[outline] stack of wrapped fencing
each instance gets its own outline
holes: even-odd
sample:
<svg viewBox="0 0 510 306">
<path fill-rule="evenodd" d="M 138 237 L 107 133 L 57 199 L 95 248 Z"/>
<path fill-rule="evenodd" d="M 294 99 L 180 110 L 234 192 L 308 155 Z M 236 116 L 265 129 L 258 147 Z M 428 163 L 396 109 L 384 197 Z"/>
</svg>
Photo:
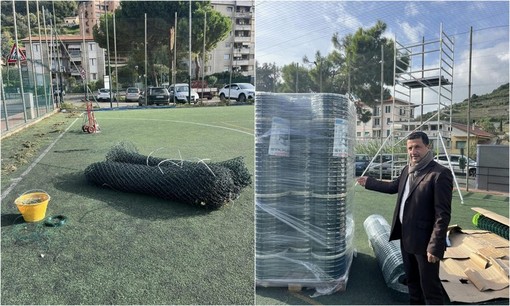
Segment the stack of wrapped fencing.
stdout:
<svg viewBox="0 0 510 306">
<path fill-rule="evenodd" d="M 354 176 L 354 148 L 356 113 L 354 103 L 345 96 L 337 94 L 281 94 L 257 93 L 256 100 L 255 190 L 256 212 L 256 274 L 257 284 L 263 286 L 281 286 L 296 285 L 315 288 L 319 294 L 326 294 L 345 289 L 353 253 L 353 241 L 354 224 L 350 207 L 353 200 Z"/>
</svg>

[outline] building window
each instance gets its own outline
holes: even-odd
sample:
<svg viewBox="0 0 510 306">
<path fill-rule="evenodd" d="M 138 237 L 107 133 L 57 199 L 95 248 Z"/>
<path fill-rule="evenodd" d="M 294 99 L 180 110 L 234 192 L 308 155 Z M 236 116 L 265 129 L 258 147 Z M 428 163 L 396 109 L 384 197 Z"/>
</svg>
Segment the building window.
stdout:
<svg viewBox="0 0 510 306">
<path fill-rule="evenodd" d="M 230 54 L 224 54 L 224 60 L 230 60 Z"/>
<path fill-rule="evenodd" d="M 365 137 L 369 137 L 370 135 L 370 133 L 366 131 L 365 133 Z"/>
<path fill-rule="evenodd" d="M 92 73 L 91 76 L 92 76 L 92 80 L 97 80 L 97 73 Z"/>
<path fill-rule="evenodd" d="M 387 137 L 390 136 L 390 130 L 386 130 L 386 135 Z"/>
<path fill-rule="evenodd" d="M 357 137 L 361 137 L 361 132 L 357 132 Z"/>
<path fill-rule="evenodd" d="M 381 108 L 377 107 L 375 108 L 374 109 L 374 116 L 379 116 L 380 114 L 380 109 Z"/>
<path fill-rule="evenodd" d="M 228 12 L 233 12 L 233 7 L 229 6 L 226 8 L 227 13 Z"/>
<path fill-rule="evenodd" d="M 92 58 L 91 60 L 90 58 L 90 63 L 91 67 L 95 66 L 96 65 L 95 62 L 96 59 Z"/>
<path fill-rule="evenodd" d="M 386 123 L 389 124 L 391 123 L 391 118 L 387 118 Z"/>
<path fill-rule="evenodd" d="M 39 44 L 34 44 L 34 46 L 35 52 L 39 52 Z"/>
<path fill-rule="evenodd" d="M 379 118 L 375 118 L 374 121 L 374 126 L 379 126 L 380 124 L 380 119 Z"/>
<path fill-rule="evenodd" d="M 361 125 L 361 121 L 359 120 L 357 120 L 356 123 L 357 126 L 360 126 Z"/>
<path fill-rule="evenodd" d="M 92 43 L 90 44 L 89 45 L 89 49 L 90 51 L 94 51 L 94 44 Z"/>
<path fill-rule="evenodd" d="M 455 148 L 458 149 L 465 148 L 466 144 L 466 141 L 456 141 Z"/>
<path fill-rule="evenodd" d="M 385 113 L 390 113 L 391 111 L 391 106 L 385 106 Z"/>
</svg>

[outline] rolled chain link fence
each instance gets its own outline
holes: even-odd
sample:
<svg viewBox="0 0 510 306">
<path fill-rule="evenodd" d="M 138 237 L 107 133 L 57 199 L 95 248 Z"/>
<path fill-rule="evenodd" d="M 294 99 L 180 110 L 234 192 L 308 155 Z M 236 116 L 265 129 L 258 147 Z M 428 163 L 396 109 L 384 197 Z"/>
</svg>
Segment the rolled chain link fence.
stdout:
<svg viewBox="0 0 510 306">
<path fill-rule="evenodd" d="M 252 182 L 251 175 L 244 162 L 243 156 L 220 162 L 208 163 L 202 160 L 195 161 L 166 159 L 142 155 L 132 143 L 124 142 L 113 146 L 106 156 L 106 160 L 89 165 L 85 170 L 85 175 L 88 181 L 96 185 L 121 191 L 147 194 L 170 200 L 204 207 L 210 209 L 217 209 L 238 197 L 242 190 Z"/>
</svg>

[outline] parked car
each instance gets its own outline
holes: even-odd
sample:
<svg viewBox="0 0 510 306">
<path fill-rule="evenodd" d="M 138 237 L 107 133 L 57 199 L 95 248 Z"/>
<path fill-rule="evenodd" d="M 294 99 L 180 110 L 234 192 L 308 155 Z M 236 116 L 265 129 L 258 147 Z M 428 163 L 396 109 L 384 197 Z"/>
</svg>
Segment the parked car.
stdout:
<svg viewBox="0 0 510 306">
<path fill-rule="evenodd" d="M 371 176 L 379 178 L 380 173 L 382 167 L 382 178 L 392 179 L 393 178 L 399 176 L 402 170 L 407 164 L 407 160 L 391 160 L 381 163 L 373 163 L 368 169 L 366 173 Z"/>
<path fill-rule="evenodd" d="M 136 87 L 128 87 L 126 90 L 125 101 L 128 102 L 138 102 L 140 101 L 142 97 L 142 93 L 140 89 Z"/>
<path fill-rule="evenodd" d="M 253 84 L 247 83 L 231 83 L 233 84 L 228 84 L 223 87 L 219 92 L 220 101 L 224 101 L 228 98 L 233 99 L 240 102 L 245 102 L 247 99 L 250 100 L 255 98 L 255 88 Z"/>
<path fill-rule="evenodd" d="M 371 160 L 371 159 L 368 155 L 364 154 L 356 154 L 355 157 L 355 172 L 356 176 L 361 176 L 369 164 Z"/>
<path fill-rule="evenodd" d="M 150 87 L 144 92 L 144 96 L 139 100 L 139 106 L 145 105 L 145 94 L 147 98 L 147 105 L 157 105 L 164 104 L 168 105 L 170 102 L 170 94 L 167 88 L 163 87 Z"/>
<path fill-rule="evenodd" d="M 476 174 L 477 162 L 465 156 L 454 154 L 449 154 L 450 160 L 453 170 L 454 173 L 469 173 L 470 176 L 475 176 Z M 440 154 L 435 157 L 435 161 L 443 165 L 444 166 L 449 168 L 448 161 L 446 154 Z M 462 170 L 460 167 L 460 158 L 464 158 L 465 164 L 464 162 L 465 168 Z M 468 159 L 469 161 L 469 166 L 468 163 Z"/>
<path fill-rule="evenodd" d="M 98 90 L 98 91 L 96 99 L 100 102 L 103 101 L 109 102 L 110 100 L 110 90 L 105 88 L 102 88 Z M 111 96 L 113 99 L 113 101 L 117 101 L 116 100 L 115 92 L 114 94 L 112 91 Z"/>
<path fill-rule="evenodd" d="M 199 100 L 199 96 L 197 92 L 192 88 L 191 91 L 191 101 L 189 98 L 189 85 L 185 83 L 177 83 L 179 84 L 174 84 L 170 85 L 168 89 L 170 94 L 170 101 L 173 102 L 175 96 L 175 102 L 178 103 L 185 103 L 189 102 L 194 103 Z"/>
</svg>

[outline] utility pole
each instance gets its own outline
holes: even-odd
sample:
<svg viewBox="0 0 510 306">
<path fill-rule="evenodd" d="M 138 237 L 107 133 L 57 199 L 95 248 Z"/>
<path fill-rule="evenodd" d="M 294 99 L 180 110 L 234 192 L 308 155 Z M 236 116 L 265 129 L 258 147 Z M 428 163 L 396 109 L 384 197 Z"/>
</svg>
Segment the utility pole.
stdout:
<svg viewBox="0 0 510 306">
<path fill-rule="evenodd" d="M 15 38 L 16 50 L 16 59 L 18 67 L 18 70 L 20 82 L 20 90 L 23 107 L 24 121 L 27 122 L 26 103 L 25 99 L 23 82 L 21 68 L 21 55 L 20 46 L 18 42 L 17 23 L 15 8 L 15 1 L 13 0 L 12 3 L 13 14 L 14 22 Z"/>
<path fill-rule="evenodd" d="M 468 79 L 469 77 L 468 86 L 468 97 L 467 118 L 467 139 L 466 143 L 467 151 L 467 161 L 466 166 L 467 164 L 466 185 L 466 191 L 469 191 L 469 169 L 470 141 L 470 132 L 471 128 L 470 117 L 470 111 L 471 89 L 471 84 L 472 62 L 472 36 L 473 28 L 471 25 L 470 30 L 470 42 L 469 63 L 469 70 Z"/>
<path fill-rule="evenodd" d="M 147 81 L 147 13 L 145 13 L 144 16 L 145 35 L 144 39 L 145 51 L 145 68 L 144 72 L 145 94 L 145 106 L 147 106 L 147 98 L 148 94 Z"/>
<path fill-rule="evenodd" d="M 205 72 L 206 54 L 206 32 L 207 16 L 207 12 L 205 12 L 204 21 L 204 26 L 203 30 L 204 32 L 203 47 L 203 51 L 202 70 L 202 77 L 201 88 L 202 90 L 200 100 L 201 98 L 201 103 L 203 103 L 204 91 Z"/>
<path fill-rule="evenodd" d="M 38 30 L 40 51 L 41 60 L 43 85 L 45 100 L 46 111 L 48 112 L 48 97 L 46 87 L 46 79 L 44 75 L 45 69 L 44 62 L 43 49 L 41 29 L 40 19 L 39 4 L 38 0 L 36 1 L 37 5 L 37 14 Z M 47 46 L 47 42 L 46 40 L 46 44 Z"/>
<path fill-rule="evenodd" d="M 36 108 L 35 106 L 36 110 L 37 117 L 39 117 L 39 99 L 37 87 L 36 65 L 35 64 L 34 46 L 32 43 L 32 36 L 30 22 L 28 22 L 29 41 L 31 53 L 32 60 L 31 62 L 32 70 L 33 82 L 35 98 Z M 30 16 L 29 5 L 28 0 L 26 0 L 27 20 L 30 20 Z M 39 46 L 39 50 L 41 50 L 40 45 Z"/>
<path fill-rule="evenodd" d="M 89 70 L 87 66 L 86 67 L 87 59 L 86 52 L 84 52 L 88 49 L 86 48 L 84 32 L 85 32 L 85 25 L 83 11 L 81 14 L 81 19 L 80 26 L 82 29 L 82 48 L 81 52 L 82 58 L 82 65 L 81 65 L 84 72 L 84 76 L 82 73 L 82 78 L 84 90 L 84 102 L 88 101 L 87 96 L 87 70 Z M 84 67 L 84 65 L 87 69 L 86 71 Z"/>
<path fill-rule="evenodd" d="M 190 104 L 191 98 L 191 79 L 192 75 L 191 71 L 192 59 L 192 40 L 191 42 L 192 36 L 192 1 L 190 0 L 189 3 L 189 54 L 188 81 L 188 104 Z"/>
<path fill-rule="evenodd" d="M 115 10 L 113 13 L 113 24 L 114 36 L 114 40 L 115 66 L 115 77 L 116 83 L 115 81 L 116 89 L 116 93 L 117 107 L 119 107 L 119 103 L 118 86 L 118 59 L 117 54 L 116 35 L 116 23 Z"/>
<path fill-rule="evenodd" d="M 57 108 L 59 105 L 59 101 L 61 106 L 63 99 L 63 82 L 62 77 L 61 56 L 60 44 L 59 42 L 57 28 L 56 16 L 55 12 L 54 1 L 52 1 L 53 15 L 53 24 L 55 36 L 55 43 L 57 47 L 57 62 L 58 70 L 56 75 L 57 81 L 57 93 L 58 91 L 57 100 Z M 51 25 L 51 19 L 50 21 L 50 27 Z"/>
<path fill-rule="evenodd" d="M 106 36 L 108 59 L 108 71 L 109 81 L 108 79 L 109 86 L 110 108 L 113 108 L 112 97 L 112 88 L 111 84 L 112 79 L 111 74 L 111 67 L 110 52 L 109 41 L 108 16 L 108 12 L 106 8 L 106 0 L 104 3 L 103 1 L 105 14 L 106 28 Z"/>
<path fill-rule="evenodd" d="M 381 144 L 385 143 L 384 142 L 384 132 L 383 134 L 384 128 L 383 130 L 384 125 L 383 110 L 384 105 L 383 98 L 384 86 L 383 88 L 384 80 L 384 45 L 381 45 L 381 66 L 380 87 L 380 122 L 381 130 L 380 128 Z M 382 153 L 380 156 L 380 163 L 381 165 L 379 169 L 380 169 L 380 179 L 382 179 Z"/>
</svg>

